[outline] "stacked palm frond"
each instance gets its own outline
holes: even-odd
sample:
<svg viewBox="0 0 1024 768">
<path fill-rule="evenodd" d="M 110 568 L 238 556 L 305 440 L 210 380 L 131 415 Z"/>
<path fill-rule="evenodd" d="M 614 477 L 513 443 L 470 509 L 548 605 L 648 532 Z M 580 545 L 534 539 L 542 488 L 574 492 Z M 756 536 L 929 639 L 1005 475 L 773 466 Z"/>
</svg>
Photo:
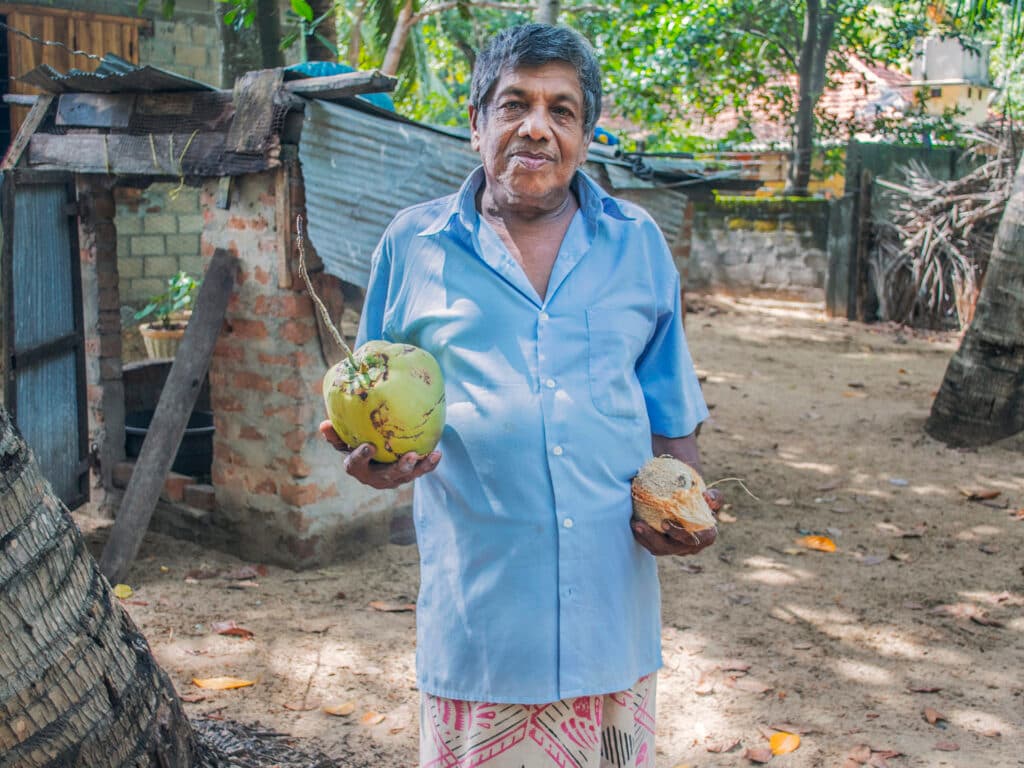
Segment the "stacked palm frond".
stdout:
<svg viewBox="0 0 1024 768">
<path fill-rule="evenodd" d="M 998 136 L 976 130 L 971 137 L 975 143 L 968 157 L 978 164 L 968 174 L 953 180 L 938 179 L 923 164 L 913 161 L 902 169 L 903 184 L 877 179 L 875 183 L 888 192 L 890 204 L 886 218 L 874 222 L 874 244 L 867 263 L 879 305 L 879 318 L 926 328 L 965 327 L 970 323 L 996 231 L 1009 195 L 1018 152 L 1008 131 Z"/>
</svg>

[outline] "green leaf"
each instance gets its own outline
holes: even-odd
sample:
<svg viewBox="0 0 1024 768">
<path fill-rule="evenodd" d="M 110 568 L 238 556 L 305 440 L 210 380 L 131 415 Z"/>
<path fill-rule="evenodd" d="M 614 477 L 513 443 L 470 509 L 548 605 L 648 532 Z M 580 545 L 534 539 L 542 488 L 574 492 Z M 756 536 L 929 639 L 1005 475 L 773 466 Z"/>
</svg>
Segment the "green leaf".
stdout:
<svg viewBox="0 0 1024 768">
<path fill-rule="evenodd" d="M 314 17 L 314 13 L 312 8 L 306 0 L 290 0 L 291 9 L 300 17 L 304 19 L 308 22 L 312 22 Z"/>
</svg>

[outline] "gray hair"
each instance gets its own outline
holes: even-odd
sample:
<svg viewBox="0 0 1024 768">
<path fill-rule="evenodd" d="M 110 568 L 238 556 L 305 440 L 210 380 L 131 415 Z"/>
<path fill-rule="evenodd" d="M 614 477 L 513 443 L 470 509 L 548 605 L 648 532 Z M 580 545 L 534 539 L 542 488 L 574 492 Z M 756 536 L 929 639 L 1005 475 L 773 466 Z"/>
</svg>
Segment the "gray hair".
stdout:
<svg viewBox="0 0 1024 768">
<path fill-rule="evenodd" d="M 498 80 L 505 71 L 523 67 L 538 67 L 556 61 L 567 63 L 575 68 L 584 97 L 584 135 L 591 135 L 600 115 L 601 103 L 601 73 L 596 57 L 590 45 L 582 35 L 567 27 L 532 23 L 505 29 L 495 35 L 478 55 L 472 76 L 469 103 L 483 113 L 489 103 Z"/>
</svg>

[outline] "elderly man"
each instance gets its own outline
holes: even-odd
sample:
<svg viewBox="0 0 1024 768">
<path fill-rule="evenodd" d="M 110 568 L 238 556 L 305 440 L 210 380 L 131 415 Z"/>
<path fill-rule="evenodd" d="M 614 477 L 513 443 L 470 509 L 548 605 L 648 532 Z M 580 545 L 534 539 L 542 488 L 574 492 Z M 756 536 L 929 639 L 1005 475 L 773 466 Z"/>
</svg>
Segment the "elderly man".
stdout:
<svg viewBox="0 0 1024 768">
<path fill-rule="evenodd" d="M 469 111 L 473 145 L 483 161 L 457 193 L 398 213 L 375 252 L 358 342 L 379 338 L 416 344 L 435 355 L 445 375 L 448 419 L 438 450 L 426 456 L 408 454 L 394 464 L 374 463 L 372 445 L 355 446 L 346 461 L 347 473 L 378 489 L 417 480 L 413 512 L 422 569 L 417 609 L 417 676 L 421 694 L 421 766 L 485 765 L 491 768 L 654 766 L 655 671 L 660 667 L 660 604 L 655 555 L 692 555 L 713 542 L 715 532 L 658 531 L 631 517 L 630 479 L 652 454 L 672 454 L 699 468 L 694 431 L 707 414 L 683 334 L 679 278 L 661 232 L 642 208 L 611 198 L 580 171 L 599 114 L 601 74 L 588 43 L 568 28 L 531 24 L 499 33 L 476 60 Z M 346 451 L 326 421 L 323 435 Z"/>
</svg>

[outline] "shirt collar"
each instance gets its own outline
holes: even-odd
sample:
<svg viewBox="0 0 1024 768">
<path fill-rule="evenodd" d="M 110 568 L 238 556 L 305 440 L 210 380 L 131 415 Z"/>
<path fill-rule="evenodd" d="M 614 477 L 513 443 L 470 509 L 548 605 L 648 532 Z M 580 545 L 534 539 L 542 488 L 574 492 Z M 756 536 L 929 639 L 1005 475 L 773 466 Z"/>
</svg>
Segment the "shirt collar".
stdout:
<svg viewBox="0 0 1024 768">
<path fill-rule="evenodd" d="M 440 212 L 424 229 L 419 232 L 419 236 L 430 236 L 451 228 L 457 223 L 467 232 L 471 232 L 479 216 L 476 207 L 476 197 L 485 180 L 482 165 L 476 167 L 463 183 L 457 193 L 450 197 Z M 617 200 L 610 196 L 595 182 L 583 172 L 577 171 L 571 184 L 580 204 L 580 209 L 588 226 L 595 224 L 599 216 L 606 215 L 624 221 L 629 221 L 635 218 L 625 213 Z"/>
</svg>

